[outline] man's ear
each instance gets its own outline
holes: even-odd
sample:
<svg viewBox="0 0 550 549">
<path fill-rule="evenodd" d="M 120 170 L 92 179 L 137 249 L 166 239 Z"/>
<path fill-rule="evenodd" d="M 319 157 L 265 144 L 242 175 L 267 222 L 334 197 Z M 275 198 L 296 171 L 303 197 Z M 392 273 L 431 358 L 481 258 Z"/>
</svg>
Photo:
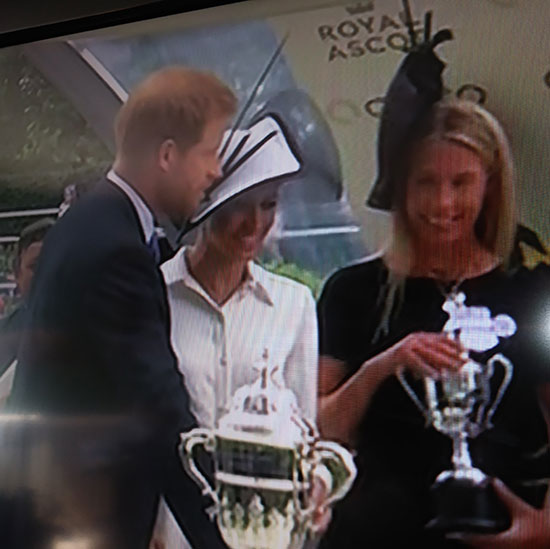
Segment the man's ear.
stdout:
<svg viewBox="0 0 550 549">
<path fill-rule="evenodd" d="M 164 140 L 160 145 L 157 152 L 157 159 L 158 165 L 163 172 L 169 172 L 174 161 L 174 156 L 176 149 L 176 144 L 173 139 L 169 138 Z"/>
</svg>

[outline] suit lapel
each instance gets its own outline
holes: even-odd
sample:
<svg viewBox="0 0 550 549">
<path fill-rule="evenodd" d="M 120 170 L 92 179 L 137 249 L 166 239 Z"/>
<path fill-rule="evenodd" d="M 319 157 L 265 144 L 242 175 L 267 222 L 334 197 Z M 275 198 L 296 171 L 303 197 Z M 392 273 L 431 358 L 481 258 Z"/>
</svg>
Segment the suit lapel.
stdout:
<svg viewBox="0 0 550 549">
<path fill-rule="evenodd" d="M 146 248 L 147 246 L 142 226 L 137 212 L 133 204 L 130 199 L 123 190 L 106 178 L 104 178 L 100 183 L 98 191 L 107 193 L 121 200 L 121 204 L 123 204 L 126 211 L 126 215 L 131 219 L 132 224 L 135 228 L 137 244 Z M 158 302 L 163 320 L 166 324 L 168 331 L 170 335 L 170 317 L 167 296 L 167 292 L 162 273 L 158 265 L 155 264 L 153 258 L 150 259 L 158 282 Z"/>
</svg>

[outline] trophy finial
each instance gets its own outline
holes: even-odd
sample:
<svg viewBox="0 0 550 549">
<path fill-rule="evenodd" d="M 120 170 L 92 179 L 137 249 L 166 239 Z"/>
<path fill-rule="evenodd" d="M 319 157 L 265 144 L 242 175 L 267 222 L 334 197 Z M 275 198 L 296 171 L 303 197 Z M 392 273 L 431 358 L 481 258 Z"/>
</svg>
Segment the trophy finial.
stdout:
<svg viewBox="0 0 550 549">
<path fill-rule="evenodd" d="M 465 296 L 464 292 L 448 295 L 441 309 L 448 313 L 449 317 L 442 330 L 449 334 L 458 334 L 459 341 L 465 349 L 479 352 L 486 351 L 498 345 L 500 338 L 512 336 L 516 330 L 516 323 L 510 315 L 502 314 L 492 317 L 490 308 L 481 306 L 465 306 Z"/>
</svg>

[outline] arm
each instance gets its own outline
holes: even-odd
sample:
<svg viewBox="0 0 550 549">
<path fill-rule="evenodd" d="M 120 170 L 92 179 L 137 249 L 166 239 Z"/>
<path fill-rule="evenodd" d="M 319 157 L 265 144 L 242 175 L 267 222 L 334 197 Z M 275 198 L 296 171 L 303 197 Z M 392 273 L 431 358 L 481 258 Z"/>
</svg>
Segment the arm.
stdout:
<svg viewBox="0 0 550 549">
<path fill-rule="evenodd" d="M 94 341 L 97 364 L 102 364 L 109 382 L 115 386 L 120 398 L 124 400 L 133 412 L 140 411 L 152 418 L 171 422 L 174 432 L 191 428 L 196 424 L 188 408 L 188 396 L 170 344 L 169 333 L 169 319 L 164 308 L 162 280 L 145 248 L 133 247 L 126 249 L 117 249 L 116 253 L 106 257 L 98 267 L 97 279 L 91 284 L 86 305 L 88 324 L 85 328 Z"/>
<path fill-rule="evenodd" d="M 359 423 L 367 412 L 374 395 L 382 383 L 389 377 L 396 374 L 400 370 L 406 368 L 417 375 L 438 378 L 442 370 L 457 370 L 463 363 L 460 345 L 440 333 L 415 332 L 406 336 L 395 344 L 365 361 L 355 373 L 341 384 L 345 369 L 345 362 L 329 357 L 321 357 L 320 366 L 320 404 L 319 423 L 324 436 L 340 440 L 348 444 L 353 444 Z"/>
<path fill-rule="evenodd" d="M 358 426 L 368 410 L 374 395 L 384 381 L 402 368 L 407 368 L 417 375 L 438 377 L 440 370 L 459 368 L 463 363 L 458 342 L 450 340 L 442 333 L 413 332 L 407 335 L 388 348 L 384 348 L 383 342 L 377 342 L 379 353 L 371 339 L 376 329 L 380 284 L 376 270 L 372 279 L 363 279 L 363 270 L 359 285 L 356 274 L 350 279 L 349 271 L 344 270 L 331 277 L 324 288 L 317 307 L 319 325 L 321 354 L 319 394 L 320 398 L 319 424 L 324 436 L 352 445 Z M 356 292 L 363 292 L 359 297 Z"/>
<path fill-rule="evenodd" d="M 97 336 L 98 352 L 111 370 L 113 381 L 149 426 L 149 435 L 141 449 L 155 460 L 150 467 L 151 475 L 158 474 L 159 482 L 158 491 L 163 494 L 179 525 L 195 548 L 225 548 L 214 523 L 208 519 L 204 509 L 206 503 L 194 481 L 184 471 L 178 452 L 179 433 L 195 427 L 196 423 L 189 409 L 189 397 L 170 344 L 169 321 L 163 298 L 161 275 L 152 264 L 146 250 L 132 250 L 118 251 L 117 257 L 109 258 L 100 272 L 101 278 L 94 286 L 88 303 L 90 323 L 100 327 Z"/>
<path fill-rule="evenodd" d="M 319 363 L 319 411 L 318 415 L 319 427 L 324 437 L 340 441 L 349 445 L 353 445 L 357 428 L 364 415 L 367 411 L 373 396 L 380 385 L 392 372 L 392 366 L 391 357 L 385 352 L 364 363 L 357 372 L 343 383 L 347 369 L 343 361 L 327 356 L 321 356 Z"/>
<path fill-rule="evenodd" d="M 365 376 L 366 368 L 361 366 L 354 372 L 349 362 L 354 362 L 359 355 L 366 352 L 370 342 L 358 342 L 362 335 L 357 329 L 358 318 L 363 317 L 363 311 L 358 310 L 357 301 L 354 295 L 350 295 L 349 285 L 345 269 L 332 276 L 325 284 L 317 305 L 320 353 L 318 394 L 319 398 L 318 423 L 323 437 L 340 441 L 347 444 L 352 444 L 357 427 L 368 407 L 371 398 L 380 384 L 389 374 Z M 376 291 L 370 281 L 365 281 L 366 288 Z M 366 314 L 364 322 L 371 322 Z M 358 286 L 352 281 L 351 288 Z M 376 298 L 372 297 L 373 305 Z M 363 302 L 361 307 L 367 306 Z"/>
</svg>

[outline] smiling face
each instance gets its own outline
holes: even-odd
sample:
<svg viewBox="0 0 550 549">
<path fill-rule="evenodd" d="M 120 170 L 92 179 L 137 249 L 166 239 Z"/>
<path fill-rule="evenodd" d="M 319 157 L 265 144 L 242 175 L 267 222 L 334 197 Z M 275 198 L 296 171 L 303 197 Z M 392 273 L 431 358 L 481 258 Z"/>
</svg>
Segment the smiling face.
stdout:
<svg viewBox="0 0 550 549">
<path fill-rule="evenodd" d="M 212 216 L 205 228 L 205 234 L 208 245 L 214 247 L 217 252 L 235 259 L 247 261 L 255 258 L 261 251 L 266 237 L 274 223 L 278 199 L 279 184 L 275 183 L 271 184 L 268 183 L 246 192 L 240 197 L 233 199 Z"/>
<path fill-rule="evenodd" d="M 414 240 L 420 245 L 445 245 L 467 241 L 475 236 L 475 226 L 483 206 L 487 187 L 487 173 L 480 157 L 474 152 L 465 146 L 448 141 L 426 141 L 413 151 L 413 162 L 407 178 L 406 187 L 405 212 L 406 221 Z"/>
</svg>

